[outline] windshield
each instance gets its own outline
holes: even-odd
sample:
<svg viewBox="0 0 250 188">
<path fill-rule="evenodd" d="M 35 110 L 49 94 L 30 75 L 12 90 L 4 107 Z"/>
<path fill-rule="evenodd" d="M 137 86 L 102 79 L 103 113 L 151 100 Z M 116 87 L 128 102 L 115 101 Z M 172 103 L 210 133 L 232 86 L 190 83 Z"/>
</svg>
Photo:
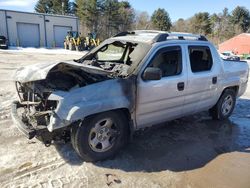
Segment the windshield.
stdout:
<svg viewBox="0 0 250 188">
<path fill-rule="evenodd" d="M 111 45 L 104 46 L 98 53 L 97 51 L 96 58 L 100 61 L 121 61 L 123 57 L 123 55 L 125 51 L 125 47 L 123 46 L 116 46 L 113 44 L 109 44 Z"/>
<path fill-rule="evenodd" d="M 144 58 L 151 47 L 151 45 L 150 44 L 142 43 L 137 43 L 126 41 L 112 41 L 112 42 L 104 44 L 100 46 L 96 49 L 92 51 L 77 62 L 84 64 L 97 67 L 107 71 L 114 72 L 117 74 L 115 75 L 121 75 L 125 76 L 132 72 L 138 65 L 141 61 Z"/>
</svg>

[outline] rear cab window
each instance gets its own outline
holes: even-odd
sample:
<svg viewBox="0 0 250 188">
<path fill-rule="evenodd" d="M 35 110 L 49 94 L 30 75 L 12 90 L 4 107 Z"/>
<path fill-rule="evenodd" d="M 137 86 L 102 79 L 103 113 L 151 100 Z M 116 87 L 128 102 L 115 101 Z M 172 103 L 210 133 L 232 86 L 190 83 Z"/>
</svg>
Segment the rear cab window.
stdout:
<svg viewBox="0 0 250 188">
<path fill-rule="evenodd" d="M 193 73 L 201 72 L 206 71 L 210 71 L 213 65 L 213 60 L 210 48 L 207 46 L 189 46 L 188 49 L 189 53 L 189 57 L 191 69 Z"/>
</svg>

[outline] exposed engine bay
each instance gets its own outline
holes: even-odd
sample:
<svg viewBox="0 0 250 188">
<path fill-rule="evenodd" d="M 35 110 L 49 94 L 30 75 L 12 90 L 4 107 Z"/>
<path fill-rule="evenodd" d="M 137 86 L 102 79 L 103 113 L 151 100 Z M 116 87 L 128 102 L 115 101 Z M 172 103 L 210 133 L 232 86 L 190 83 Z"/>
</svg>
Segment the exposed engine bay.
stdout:
<svg viewBox="0 0 250 188">
<path fill-rule="evenodd" d="M 90 74 L 78 68 L 78 69 L 68 65 L 64 64 L 59 64 L 53 68 L 48 74 L 46 79 L 37 81 L 24 83 L 16 82 L 16 86 L 20 102 L 23 106 L 21 114 L 22 120 L 28 124 L 33 127 L 43 126 L 48 125 L 50 116 L 55 109 L 57 105 L 57 101 L 47 100 L 52 92 L 60 90 L 61 91 L 69 91 L 75 88 L 83 87 L 88 85 L 108 79 L 108 78 L 101 75 L 96 75 Z"/>
</svg>

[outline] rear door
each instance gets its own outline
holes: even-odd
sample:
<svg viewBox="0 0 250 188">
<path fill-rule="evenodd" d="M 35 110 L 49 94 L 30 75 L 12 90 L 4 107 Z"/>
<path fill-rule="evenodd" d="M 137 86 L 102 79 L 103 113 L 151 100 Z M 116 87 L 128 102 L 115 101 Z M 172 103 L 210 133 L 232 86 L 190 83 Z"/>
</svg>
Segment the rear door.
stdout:
<svg viewBox="0 0 250 188">
<path fill-rule="evenodd" d="M 189 114 L 199 112 L 203 110 L 206 110 L 214 105 L 218 99 L 217 93 L 219 78 L 220 77 L 219 72 L 218 65 L 212 55 L 211 48 L 205 45 L 204 46 L 200 45 L 187 45 L 186 50 L 188 58 L 187 59 L 187 66 L 188 80 L 186 89 L 187 89 L 186 93 L 185 102 L 184 109 L 183 107 L 184 114 Z"/>
<path fill-rule="evenodd" d="M 187 81 L 187 75 L 185 71 L 187 65 L 184 63 L 183 48 L 180 46 L 176 45 L 174 46 L 170 46 L 159 48 L 146 65 L 142 71 L 139 75 L 138 80 L 137 92 L 136 113 L 136 120 L 138 128 L 140 128 L 148 126 L 179 117 L 182 113 L 182 107 L 184 103 L 185 90 L 185 86 Z M 146 67 L 159 67 L 162 71 L 162 78 L 159 80 L 154 80 L 146 81 L 142 79 L 142 75 Z"/>
</svg>

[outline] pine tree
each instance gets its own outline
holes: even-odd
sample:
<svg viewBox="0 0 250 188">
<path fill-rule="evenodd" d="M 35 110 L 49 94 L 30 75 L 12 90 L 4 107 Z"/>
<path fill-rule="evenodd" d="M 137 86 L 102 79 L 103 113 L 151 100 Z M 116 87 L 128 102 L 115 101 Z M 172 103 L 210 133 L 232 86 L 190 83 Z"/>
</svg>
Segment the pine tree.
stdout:
<svg viewBox="0 0 250 188">
<path fill-rule="evenodd" d="M 119 16 L 119 11 L 118 13 L 119 8 L 119 4 L 118 0 L 106 0 L 104 4 L 104 14 L 106 30 L 106 36 L 109 37 L 113 35 L 118 32 L 119 28 L 119 21 L 120 23 Z"/>
<path fill-rule="evenodd" d="M 97 32 L 98 22 L 101 20 L 99 20 L 101 12 L 100 10 L 102 9 L 101 2 L 102 1 L 96 0 L 76 0 L 77 9 L 76 7 L 78 17 L 79 17 L 82 23 L 88 27 L 90 32 Z"/>
<path fill-rule="evenodd" d="M 61 15 L 68 14 L 70 12 L 69 7 L 69 0 L 51 0 L 52 2 L 52 13 L 55 14 L 63 14 Z"/>
<path fill-rule="evenodd" d="M 211 33 L 211 25 L 210 16 L 208 12 L 200 12 L 196 14 L 190 19 L 190 25 L 192 34 L 193 33 L 198 33 L 200 34 L 207 35 Z"/>
<path fill-rule="evenodd" d="M 35 6 L 35 11 L 41 13 L 58 14 L 67 14 L 71 13 L 71 8 L 69 0 L 39 0 Z"/>
<path fill-rule="evenodd" d="M 86 27 L 88 32 L 96 32 L 100 38 L 106 38 L 111 36 L 121 31 L 130 29 L 132 24 L 134 20 L 134 11 L 132 7 L 129 2 L 125 1 L 111 0 L 76 0 L 77 10 L 77 14 L 81 21 L 82 25 L 84 25 L 85 35 L 86 33 Z"/>
<path fill-rule="evenodd" d="M 123 1 L 119 2 L 119 8 L 118 12 L 119 16 L 119 31 L 126 31 L 130 29 L 131 29 L 132 25 L 135 20 L 134 21 L 135 17 L 135 12 L 134 10 L 128 1 Z"/>
<path fill-rule="evenodd" d="M 164 9 L 158 8 L 160 9 L 155 10 L 151 18 L 152 23 L 154 28 L 157 29 L 164 31 L 169 31 L 172 25 L 171 22 L 171 20 L 167 11 Z"/>
<path fill-rule="evenodd" d="M 52 13 L 52 7 L 53 5 L 52 0 L 39 0 L 35 6 L 35 11 L 39 13 Z"/>
<path fill-rule="evenodd" d="M 233 11 L 232 13 L 231 20 L 234 25 L 238 25 L 242 32 L 247 32 L 250 27 L 250 14 L 249 10 L 244 7 L 237 6 Z"/>
</svg>

